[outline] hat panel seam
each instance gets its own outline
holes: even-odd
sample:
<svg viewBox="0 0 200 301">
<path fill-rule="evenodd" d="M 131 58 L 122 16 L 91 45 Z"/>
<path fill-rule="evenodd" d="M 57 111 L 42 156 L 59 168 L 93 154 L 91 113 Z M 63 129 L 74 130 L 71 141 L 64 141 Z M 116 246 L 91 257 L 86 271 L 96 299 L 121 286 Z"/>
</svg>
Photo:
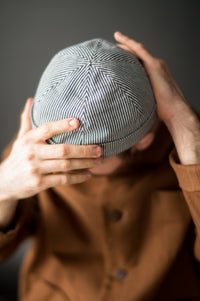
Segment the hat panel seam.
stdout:
<svg viewBox="0 0 200 301">
<path fill-rule="evenodd" d="M 68 118 L 68 112 L 73 115 L 74 109 L 77 105 L 77 113 L 75 117 L 80 120 L 80 125 L 77 130 L 71 132 L 71 134 L 63 133 L 57 135 L 50 138 L 48 142 L 56 144 L 62 143 L 77 144 L 98 144 L 104 147 L 106 156 L 112 155 L 117 151 L 122 151 L 129 146 L 133 145 L 146 134 L 153 124 L 155 113 L 151 108 L 156 107 L 154 99 L 149 87 L 143 71 L 144 67 L 135 57 L 118 47 L 102 39 L 94 39 L 64 49 L 59 52 L 41 85 L 41 90 L 46 85 L 46 92 L 38 96 L 43 102 L 39 104 L 35 103 L 31 113 L 39 124 L 56 119 Z M 76 79 L 80 69 L 82 74 L 77 82 Z M 82 66 L 76 68 L 77 62 Z M 34 127 L 35 122 L 32 117 L 32 122 Z M 68 75 L 64 74 L 67 69 Z M 61 65 L 58 69 L 56 65 Z M 59 102 L 61 106 L 59 111 Z M 101 111 L 101 105 L 104 105 Z M 48 87 L 48 83 L 52 84 Z M 79 97 L 80 101 L 75 97 Z M 127 57 L 125 60 L 125 53 Z M 145 80 L 143 84 L 143 77 Z"/>
<path fill-rule="evenodd" d="M 95 47 L 97 47 L 100 42 L 101 44 L 102 40 L 102 39 L 98 38 L 100 39 L 92 39 L 87 42 L 91 42 L 93 41 L 97 43 L 91 48 L 91 46 L 85 46 L 85 42 L 79 43 L 75 45 L 67 47 L 58 52 L 55 57 L 58 56 L 69 56 L 70 54 L 70 58 L 73 57 L 79 57 L 87 61 L 87 62 L 91 62 L 91 58 L 93 57 L 93 52 L 90 57 L 90 53 L 94 51 L 95 51 Z M 110 44 L 112 43 L 108 42 L 106 42 Z M 85 51 L 86 50 L 88 51 Z"/>
<path fill-rule="evenodd" d="M 153 109 L 147 119 L 138 127 L 133 131 L 128 134 L 124 136 L 108 142 L 100 143 L 103 144 L 114 143 L 118 141 L 120 141 L 124 139 L 126 139 L 130 136 L 136 133 L 142 128 L 144 127 L 144 125 L 148 123 L 148 122 L 153 116 L 156 110 L 156 106 L 157 108 L 156 103 Z"/>
<path fill-rule="evenodd" d="M 128 102 L 129 101 L 131 100 L 133 104 L 135 104 L 132 100 L 133 96 L 131 95 L 128 95 L 128 90 L 130 90 L 130 87 L 128 85 L 124 85 L 124 86 L 114 79 L 108 74 L 103 70 L 102 71 L 99 67 L 99 71 L 104 74 L 104 76 L 108 77 L 121 91 L 127 98 Z M 142 113 L 142 108 L 139 103 L 138 101 L 137 104 L 137 109 L 140 114 Z M 138 100 L 137 99 L 135 96 L 134 101 Z M 131 91 L 131 93 L 132 95 L 133 91 Z M 134 84 L 133 82 L 132 85 Z"/>
<path fill-rule="evenodd" d="M 107 43 L 104 41 L 100 39 L 93 39 L 87 42 L 93 41 L 96 41 L 96 46 L 95 44 L 91 50 L 89 46 L 85 48 L 84 42 L 76 45 L 65 48 L 58 52 L 52 60 L 56 58 L 57 57 L 70 56 L 70 58 L 74 58 L 79 57 L 83 59 L 87 62 L 91 61 L 91 56 L 90 58 L 89 53 L 97 47 L 99 43 L 105 44 L 109 43 L 109 46 L 113 45 L 111 43 L 106 41 Z M 114 47 L 116 48 L 112 48 L 112 53 L 110 53 L 106 52 L 105 53 L 105 48 L 98 48 L 98 53 L 102 56 L 104 53 L 104 58 L 101 59 L 96 59 L 96 62 L 105 62 L 109 61 L 124 62 L 128 64 L 132 63 L 135 64 L 140 65 L 136 59 L 135 60 L 135 56 L 130 54 L 126 52 L 122 49 L 118 47 Z M 110 51 L 110 48 L 106 49 Z M 114 55 L 113 51 L 115 51 Z M 87 50 L 87 52 L 84 51 Z"/>
<path fill-rule="evenodd" d="M 126 133 L 129 126 L 131 130 L 131 124 L 127 125 L 125 128 L 121 125 L 126 124 L 126 117 L 129 113 L 127 104 L 131 102 L 122 91 L 118 88 L 117 84 L 108 77 L 105 77 L 104 73 L 100 72 L 98 68 L 93 68 L 104 78 L 103 83 L 104 81 L 104 86 L 100 85 L 102 84 L 102 78 L 98 84 L 97 90 L 103 89 L 106 94 L 107 100 L 107 104 L 102 103 L 103 106 L 101 112 L 101 117 L 97 118 L 98 127 L 94 128 L 94 130 L 99 130 L 97 129 L 102 128 L 103 132 L 105 130 L 107 134 L 106 136 L 106 140 L 108 139 L 112 140 L 112 137 L 116 136 L 116 129 L 118 134 L 123 135 L 124 131 Z M 93 101 L 92 101 L 93 107 L 89 110 L 93 112 L 93 108 L 94 106 L 94 110 L 99 112 L 98 105 L 100 102 L 98 98 L 99 94 L 93 93 L 92 97 Z M 118 103 L 117 99 L 122 99 L 125 95 L 125 103 Z M 137 112 L 134 112 L 134 116 L 137 116 Z M 104 95 L 100 95 L 100 97 L 104 98 Z M 98 118 L 100 121 L 100 126 L 98 120 Z M 128 132 L 130 133 L 130 129 Z M 104 137 L 105 140 L 105 134 Z M 116 102 L 115 100 L 116 97 Z M 106 128 L 107 125 L 107 130 Z M 96 99 L 97 96 L 97 100 Z M 96 104 L 97 101 L 97 105 Z"/>
<path fill-rule="evenodd" d="M 98 59 L 94 62 L 99 63 L 104 63 L 104 61 L 107 65 L 108 62 L 116 62 L 122 64 L 120 63 L 128 64 L 126 65 L 134 64 L 138 66 L 142 65 L 140 63 L 136 61 L 134 56 L 132 56 L 128 58 L 124 56 L 125 57 L 121 57 L 121 53 L 115 53 L 115 57 L 112 53 L 112 57 L 109 55 L 111 55 L 110 53 L 108 54 L 103 56 L 104 52 L 103 54 L 103 51 L 101 54 L 103 57 L 100 59 Z"/>
<path fill-rule="evenodd" d="M 84 65 L 82 62 L 81 65 L 80 65 L 74 70 L 69 72 L 58 81 L 55 84 L 51 85 L 47 88 L 43 90 L 44 92 L 40 94 L 40 96 L 35 98 L 36 103 L 37 102 L 41 102 L 47 93 L 49 93 L 53 90 L 54 90 L 58 87 L 59 87 L 61 83 L 65 81 L 65 79 L 69 76 L 71 76 L 79 70 L 84 67 Z M 37 94 L 40 91 L 36 91 L 36 96 Z"/>
<path fill-rule="evenodd" d="M 90 63 L 89 62 L 96 64 L 94 63 L 108 63 L 109 61 L 112 62 L 124 63 L 128 65 L 131 64 L 135 64 L 139 66 L 142 65 L 135 60 L 133 55 L 128 59 L 124 56 L 123 58 L 119 57 L 122 55 L 120 53 L 116 53 L 116 58 L 114 57 L 110 57 L 110 53 L 109 56 L 107 53 L 108 58 L 105 58 L 105 57 L 101 59 L 95 59 L 95 61 L 90 61 L 93 60 L 89 57 L 87 57 L 83 56 L 81 52 L 73 53 L 68 53 L 66 52 L 59 56 L 59 58 L 62 57 L 66 56 L 67 58 L 69 55 L 70 59 L 72 58 L 79 58 L 83 59 L 86 63 Z M 103 51 L 102 53 L 99 49 L 99 54 L 103 55 Z M 80 48 L 81 50 L 81 47 Z"/>
<path fill-rule="evenodd" d="M 63 84 L 66 79 L 68 76 L 69 75 L 69 76 L 73 74 L 72 73 L 70 74 L 68 74 L 65 78 L 64 80 L 60 81 L 60 84 L 55 86 L 54 89 L 49 90 L 48 97 L 48 98 L 50 97 L 52 93 L 54 93 L 56 88 L 57 88 L 62 84 Z M 73 73 L 75 74 L 81 70 L 81 69 L 84 70 L 85 66 L 86 65 L 83 65 L 79 67 L 74 70 Z M 34 126 L 37 126 L 35 127 L 39 126 L 39 124 L 37 125 L 35 121 L 35 119 L 33 115 L 33 110 L 31 112 L 32 114 L 31 115 Z M 35 103 L 36 105 L 38 101 L 35 101 Z M 46 94 L 44 94 L 43 96 L 44 98 Z M 38 98 L 34 99 L 37 100 L 37 99 Z M 41 99 L 40 103 L 42 101 Z M 51 105 L 52 107 L 52 102 Z"/>
<path fill-rule="evenodd" d="M 136 129 L 125 136 L 119 138 L 106 142 L 100 142 L 101 145 L 105 145 L 111 143 L 115 143 L 119 141 L 122 141 L 135 134 L 142 128 L 147 124 L 148 124 L 149 120 L 151 120 L 153 118 L 156 111 L 157 104 L 156 106 L 156 103 L 153 109 L 147 119 L 137 128 Z M 58 144 L 57 143 L 53 138 L 49 138 L 48 140 L 53 142 L 54 144 Z"/>
<path fill-rule="evenodd" d="M 92 51 L 88 48 L 87 54 L 85 53 L 87 52 L 81 51 L 86 49 L 84 47 L 80 47 L 76 48 L 74 46 L 72 47 L 68 47 L 64 49 L 61 52 L 63 53 L 57 53 L 56 56 L 60 57 L 58 58 L 65 56 L 67 57 L 68 56 L 71 58 L 75 58 L 80 57 L 78 58 L 84 59 L 84 60 L 89 62 L 90 58 L 89 53 L 90 52 Z M 88 56 L 85 56 L 86 55 Z"/>
<path fill-rule="evenodd" d="M 91 92 L 89 88 L 89 82 L 91 70 L 91 66 L 94 58 L 97 51 L 97 49 L 98 48 L 93 47 L 91 50 L 91 56 L 88 65 L 87 73 L 85 81 L 86 82 L 85 93 L 85 98 L 83 108 L 83 121 L 82 134 L 82 141 L 84 145 L 85 139 L 88 140 L 88 136 L 87 138 L 88 133 L 87 128 L 88 130 L 88 120 L 87 107 L 87 103 L 89 100 L 90 99 L 89 96 Z M 96 41 L 98 42 L 94 45 L 97 47 L 99 41 Z M 84 139 L 83 137 L 84 135 Z"/>
<path fill-rule="evenodd" d="M 111 90 L 112 90 L 111 84 L 111 80 L 105 80 L 104 74 L 102 79 L 102 73 L 100 73 L 98 69 L 94 68 L 93 69 L 93 76 L 96 78 L 92 80 L 95 81 L 95 85 L 90 83 L 90 87 L 92 90 L 91 100 L 88 104 L 88 106 L 90 106 L 88 110 L 92 116 L 96 116 L 94 119 L 90 118 L 91 122 L 90 127 L 96 136 L 97 135 L 99 140 L 106 139 L 106 140 L 112 138 L 113 134 L 112 132 L 114 125 L 114 121 L 115 117 L 113 115 L 112 121 L 113 119 L 113 123 L 111 124 L 108 112 L 110 111 L 110 106 L 113 102 Z M 100 100 L 105 98 L 107 98 L 107 102 L 105 103 Z M 104 91 L 101 93 L 97 92 L 99 91 Z M 98 130 L 101 129 L 101 132 Z M 104 94 L 105 92 L 106 96 Z M 103 81 L 103 86 L 102 84 Z"/>
<path fill-rule="evenodd" d="M 126 83 L 124 77 L 123 78 L 123 83 L 121 80 L 121 76 L 120 78 L 119 74 L 114 74 L 115 78 L 113 78 L 113 76 L 108 73 L 109 71 L 112 72 L 108 69 L 104 69 L 100 66 L 98 66 L 99 70 L 99 71 L 103 72 L 105 76 L 110 77 L 110 79 L 114 82 L 122 89 L 125 94 L 127 94 L 127 92 L 131 91 L 132 94 L 133 92 L 134 91 L 130 88 L 135 85 L 134 80 L 131 81 L 126 78 Z M 120 65 L 120 70 L 121 72 L 122 68 Z M 140 106 L 139 102 L 138 104 L 141 109 L 143 109 Z M 135 87 L 135 91 L 136 90 L 139 88 Z M 131 96 L 127 96 L 132 98 Z M 135 102 L 135 97 L 134 100 Z"/>
<path fill-rule="evenodd" d="M 99 71 L 103 73 L 105 77 L 110 78 L 110 80 L 114 82 L 121 91 L 126 97 L 127 101 L 132 102 L 132 103 L 136 109 L 136 113 L 138 114 L 138 117 L 141 117 L 144 110 L 140 104 L 138 100 L 139 99 L 141 98 L 141 94 L 139 98 L 137 94 L 140 93 L 140 88 L 139 91 L 137 86 L 136 86 L 134 91 L 132 87 L 135 85 L 134 80 L 131 82 L 127 80 L 125 84 L 125 79 L 123 78 L 123 82 L 120 82 L 121 77 L 122 77 L 116 76 L 116 78 L 112 78 L 114 77 L 108 73 L 108 70 L 104 70 L 100 67 L 99 66 Z M 154 99 L 154 97 L 153 93 L 149 90 L 148 94 L 149 99 Z M 150 82 L 146 82 L 147 86 L 147 90 L 150 86 Z M 147 99 L 147 95 L 144 95 L 144 98 Z M 148 77 L 146 80 L 148 81 Z M 119 77 L 119 81 L 118 78 L 118 77 Z M 155 104 L 155 99 L 154 102 Z"/>
</svg>

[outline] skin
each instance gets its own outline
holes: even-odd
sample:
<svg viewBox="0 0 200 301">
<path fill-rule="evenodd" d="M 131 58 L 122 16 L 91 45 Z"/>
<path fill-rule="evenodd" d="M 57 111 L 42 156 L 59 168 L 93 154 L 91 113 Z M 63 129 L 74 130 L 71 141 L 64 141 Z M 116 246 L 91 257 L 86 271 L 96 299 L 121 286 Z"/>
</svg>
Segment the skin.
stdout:
<svg viewBox="0 0 200 301">
<path fill-rule="evenodd" d="M 119 32 L 115 32 L 114 37 L 118 43 L 117 45 L 135 55 L 141 60 L 146 70 L 150 80 L 154 93 L 157 104 L 157 112 L 158 116 L 166 125 L 172 137 L 179 157 L 180 163 L 187 165 L 190 164 L 200 164 L 200 143 L 199 139 L 200 133 L 200 120 L 185 99 L 182 93 L 171 74 L 165 62 L 162 60 L 155 57 L 146 49 L 144 45 L 126 36 Z"/>
<path fill-rule="evenodd" d="M 102 175 L 111 173 L 123 163 L 123 159 L 116 156 L 111 157 L 104 160 L 101 159 L 102 151 L 100 147 L 93 145 L 82 146 L 74 145 L 49 145 L 44 141 L 56 134 L 76 129 L 79 125 L 79 121 L 72 118 L 48 123 L 36 129 L 31 129 L 29 113 L 33 99 L 29 98 L 22 113 L 20 129 L 18 135 L 11 152 L 7 159 L 0 164 L 0 225 L 1 229 L 6 229 L 9 225 L 14 215 L 19 199 L 30 197 L 48 188 L 60 185 L 69 185 L 86 181 L 94 174 Z M 146 49 L 144 45 L 118 32 L 113 33 L 118 46 L 135 55 L 141 60 L 148 74 L 154 93 L 157 104 L 157 112 L 158 116 L 166 125 L 173 139 L 179 158 L 181 164 L 200 164 L 200 144 L 199 140 L 200 132 L 200 122 L 196 114 L 187 102 L 172 76 L 166 64 L 163 60 L 156 58 Z M 151 131 L 137 144 L 130 150 L 134 153 L 137 150 L 141 151 L 148 147 L 152 142 L 154 138 L 154 131 Z"/>
<path fill-rule="evenodd" d="M 116 170 L 122 163 L 123 165 L 123 159 L 116 155 L 117 156 L 114 156 L 104 159 L 100 165 L 100 166 L 94 168 L 89 170 L 91 173 L 97 175 L 106 175 L 110 174 Z M 135 145 L 131 148 L 131 153 L 133 154 L 137 151 L 141 151 L 149 147 L 150 145 L 153 141 L 155 136 L 154 131 L 154 127 L 153 127 L 151 132 L 150 132 L 141 140 Z"/>
</svg>

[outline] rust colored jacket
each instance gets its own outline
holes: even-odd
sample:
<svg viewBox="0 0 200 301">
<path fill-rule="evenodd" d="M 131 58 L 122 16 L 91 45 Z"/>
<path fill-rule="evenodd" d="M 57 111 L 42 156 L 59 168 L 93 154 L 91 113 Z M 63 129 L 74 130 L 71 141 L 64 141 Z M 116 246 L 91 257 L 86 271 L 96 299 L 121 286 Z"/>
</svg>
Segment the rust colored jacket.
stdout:
<svg viewBox="0 0 200 301">
<path fill-rule="evenodd" d="M 8 231 L 0 233 L 0 261 L 4 260 L 11 254 L 21 241 L 29 236 L 33 236 L 33 244 L 26 257 L 20 274 L 19 301 L 153 301 L 200 300 L 200 280 L 198 276 L 199 272 L 200 248 L 200 165 L 192 165 L 184 166 L 180 164 L 170 136 L 164 125 L 160 122 L 154 143 L 147 150 L 137 153 L 130 159 L 125 159 L 124 163 L 112 175 L 104 176 L 94 176 L 85 183 L 49 189 L 32 198 L 20 201 L 14 220 Z"/>
</svg>

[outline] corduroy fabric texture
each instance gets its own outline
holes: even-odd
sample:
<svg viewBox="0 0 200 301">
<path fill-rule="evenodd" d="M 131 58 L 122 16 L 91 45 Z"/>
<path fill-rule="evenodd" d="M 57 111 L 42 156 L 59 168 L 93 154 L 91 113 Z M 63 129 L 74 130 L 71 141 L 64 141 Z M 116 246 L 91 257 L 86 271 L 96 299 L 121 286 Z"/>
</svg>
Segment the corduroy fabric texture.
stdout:
<svg viewBox="0 0 200 301">
<path fill-rule="evenodd" d="M 62 133 L 51 138 L 47 142 L 51 144 L 58 144 L 62 143 L 73 144 L 96 144 L 102 146 L 104 158 L 118 154 L 130 148 L 145 136 L 146 133 L 150 130 L 156 119 L 156 104 L 150 83 L 144 68 L 138 59 L 134 56 L 113 44 L 103 39 L 97 38 L 74 45 L 62 50 L 54 56 L 46 68 L 40 80 L 34 99 L 31 111 L 31 118 L 33 129 L 47 122 L 59 120 L 74 117 L 79 119 L 80 123 L 79 128 L 71 132 Z"/>
</svg>

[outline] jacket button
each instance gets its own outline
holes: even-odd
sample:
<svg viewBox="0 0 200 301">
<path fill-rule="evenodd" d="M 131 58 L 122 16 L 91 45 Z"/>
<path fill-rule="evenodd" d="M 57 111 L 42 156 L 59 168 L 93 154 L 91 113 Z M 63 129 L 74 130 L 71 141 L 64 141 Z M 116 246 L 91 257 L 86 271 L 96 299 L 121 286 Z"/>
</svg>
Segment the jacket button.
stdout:
<svg viewBox="0 0 200 301">
<path fill-rule="evenodd" d="M 122 212 L 121 211 L 116 209 L 117 210 L 112 210 L 110 213 L 110 220 L 114 222 L 116 222 L 120 220 L 122 216 Z"/>
<path fill-rule="evenodd" d="M 124 279 L 127 275 L 127 271 L 124 269 L 118 269 L 117 271 L 116 269 L 115 275 L 118 280 L 120 280 Z"/>
</svg>

